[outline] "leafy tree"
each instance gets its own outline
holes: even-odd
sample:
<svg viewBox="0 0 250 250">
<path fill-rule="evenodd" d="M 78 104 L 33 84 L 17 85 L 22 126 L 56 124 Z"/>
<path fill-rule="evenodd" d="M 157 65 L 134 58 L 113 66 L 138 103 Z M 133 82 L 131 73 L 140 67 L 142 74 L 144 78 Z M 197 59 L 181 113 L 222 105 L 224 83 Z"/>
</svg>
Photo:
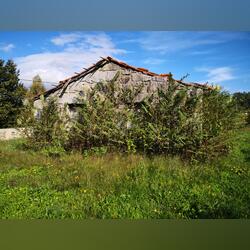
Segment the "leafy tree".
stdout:
<svg viewBox="0 0 250 250">
<path fill-rule="evenodd" d="M 38 95 L 44 93 L 46 90 L 44 85 L 43 85 L 41 77 L 38 75 L 36 75 L 33 79 L 33 80 L 32 84 L 27 93 L 26 96 L 29 101 L 32 102 L 33 98 Z"/>
<path fill-rule="evenodd" d="M 25 94 L 25 90 L 24 86 L 20 83 L 19 78 L 19 70 L 17 70 L 16 64 L 12 60 L 8 60 L 5 64 L 4 60 L 0 60 L 0 128 L 12 127 L 17 125 L 17 118 L 23 106 L 23 99 Z"/>
<path fill-rule="evenodd" d="M 247 124 L 250 124 L 250 92 L 237 92 L 236 94 L 235 92 L 233 96 L 239 110 L 243 110 L 245 112 L 246 116 L 246 120 Z"/>
<path fill-rule="evenodd" d="M 21 130 L 24 135 L 26 139 L 26 146 L 37 150 L 42 148 L 46 148 L 50 146 L 54 147 L 61 148 L 67 140 L 67 127 L 68 119 L 63 109 L 61 109 L 55 100 L 51 98 L 45 102 L 43 102 L 43 109 L 36 115 L 37 110 L 33 106 L 31 102 L 27 104 L 22 111 L 19 121 L 23 129 Z"/>
<path fill-rule="evenodd" d="M 250 109 L 250 92 L 236 92 L 238 93 L 234 93 L 234 95 L 233 95 L 236 102 L 239 108 L 240 107 L 244 109 Z"/>
</svg>

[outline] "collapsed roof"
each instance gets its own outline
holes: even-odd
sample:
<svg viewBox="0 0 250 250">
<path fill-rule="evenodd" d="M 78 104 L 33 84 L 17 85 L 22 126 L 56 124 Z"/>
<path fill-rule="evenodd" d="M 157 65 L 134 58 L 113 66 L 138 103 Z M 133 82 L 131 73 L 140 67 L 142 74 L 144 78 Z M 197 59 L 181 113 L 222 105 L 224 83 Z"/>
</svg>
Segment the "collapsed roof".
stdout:
<svg viewBox="0 0 250 250">
<path fill-rule="evenodd" d="M 151 72 L 148 70 L 144 68 L 135 67 L 127 64 L 123 62 L 117 60 L 111 57 L 105 57 L 107 58 L 103 58 L 96 63 L 92 66 L 83 70 L 82 72 L 78 73 L 73 76 L 59 82 L 59 84 L 53 88 L 50 89 L 44 93 L 42 94 L 46 97 L 58 90 L 62 89 L 62 92 L 64 92 L 70 84 L 82 78 L 98 69 L 111 62 L 123 68 L 132 70 L 150 76 L 155 77 L 162 77 L 166 78 L 170 76 L 170 74 L 159 74 Z M 182 85 L 206 89 L 212 89 L 212 87 L 206 84 L 194 83 L 187 83 L 180 80 L 174 80 L 177 82 Z M 35 100 L 39 99 L 40 95 L 35 97 Z"/>
</svg>

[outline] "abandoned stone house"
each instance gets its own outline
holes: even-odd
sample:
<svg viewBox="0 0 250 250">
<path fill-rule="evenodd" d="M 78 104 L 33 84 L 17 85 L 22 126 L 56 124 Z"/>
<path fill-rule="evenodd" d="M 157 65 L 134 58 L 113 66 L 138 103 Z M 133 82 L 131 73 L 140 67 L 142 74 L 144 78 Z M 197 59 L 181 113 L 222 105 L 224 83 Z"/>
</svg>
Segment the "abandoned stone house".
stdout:
<svg viewBox="0 0 250 250">
<path fill-rule="evenodd" d="M 158 74 L 148 71 L 147 69 L 134 67 L 122 62 L 116 60 L 110 57 L 107 57 L 100 60 L 92 66 L 77 74 L 69 78 L 59 82 L 57 86 L 47 91 L 43 95 L 45 100 L 52 97 L 57 99 L 58 104 L 61 106 L 67 107 L 68 113 L 74 115 L 74 106 L 81 96 L 84 96 L 86 92 L 98 83 L 112 81 L 119 70 L 119 77 L 117 80 L 121 86 L 126 87 L 141 84 L 143 87 L 137 97 L 137 101 L 139 102 L 148 95 L 153 93 L 160 86 L 168 81 L 169 74 Z M 179 80 L 174 80 L 179 84 L 180 88 L 187 87 L 195 91 L 210 88 L 209 86 L 203 84 L 193 83 L 185 83 Z M 34 105 L 37 110 L 41 110 L 43 103 L 38 95 L 35 99 Z"/>
</svg>

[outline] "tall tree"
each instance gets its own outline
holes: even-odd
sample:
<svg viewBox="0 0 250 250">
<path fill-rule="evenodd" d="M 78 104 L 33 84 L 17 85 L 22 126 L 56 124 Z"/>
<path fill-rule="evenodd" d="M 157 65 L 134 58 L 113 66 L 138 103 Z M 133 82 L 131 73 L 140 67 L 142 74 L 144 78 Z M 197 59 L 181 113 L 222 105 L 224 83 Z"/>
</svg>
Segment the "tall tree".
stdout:
<svg viewBox="0 0 250 250">
<path fill-rule="evenodd" d="M 29 90 L 28 91 L 26 96 L 29 101 L 32 102 L 34 97 L 45 92 L 46 90 L 44 85 L 43 85 L 41 77 L 38 75 L 36 75 L 33 79 L 32 85 L 31 86 Z"/>
<path fill-rule="evenodd" d="M 239 109 L 243 110 L 246 114 L 246 120 L 247 124 L 250 124 L 250 92 L 237 92 L 236 94 L 235 92 L 233 96 L 236 101 L 236 103 Z"/>
<path fill-rule="evenodd" d="M 245 110 L 249 110 L 250 108 L 250 92 L 236 92 L 238 93 L 234 93 L 234 96 L 233 94 L 235 101 L 236 99 L 236 102 L 239 107 L 244 109 Z"/>
<path fill-rule="evenodd" d="M 20 83 L 19 78 L 19 69 L 18 71 L 16 65 L 13 60 L 8 60 L 5 64 L 4 60 L 0 60 L 0 128 L 12 127 L 17 125 L 17 118 L 23 105 L 23 99 L 25 94 L 25 90 L 24 86 Z"/>
</svg>

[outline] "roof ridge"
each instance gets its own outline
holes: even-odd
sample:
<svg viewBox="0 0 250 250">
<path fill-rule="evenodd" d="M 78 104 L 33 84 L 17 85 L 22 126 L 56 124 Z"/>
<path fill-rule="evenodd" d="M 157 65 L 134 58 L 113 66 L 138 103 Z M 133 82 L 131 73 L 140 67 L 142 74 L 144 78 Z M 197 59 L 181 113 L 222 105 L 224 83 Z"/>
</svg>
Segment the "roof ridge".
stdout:
<svg viewBox="0 0 250 250">
<path fill-rule="evenodd" d="M 170 76 L 170 72 L 169 74 L 159 74 L 151 72 L 147 69 L 139 67 L 135 67 L 127 64 L 123 62 L 117 60 L 109 56 L 106 58 L 100 57 L 111 62 L 113 62 L 121 66 L 124 66 L 132 69 L 145 74 L 152 76 L 168 77 Z M 212 89 L 212 87 L 207 85 L 208 84 L 195 83 L 191 82 L 187 83 L 180 80 L 173 79 L 177 82 L 188 86 L 201 87 L 205 88 Z"/>
<path fill-rule="evenodd" d="M 169 74 L 159 74 L 152 72 L 151 72 L 147 69 L 139 67 L 132 66 L 121 61 L 119 61 L 109 56 L 105 57 L 107 58 L 101 57 L 102 59 L 96 62 L 96 63 L 80 72 L 73 76 L 67 78 L 63 80 L 59 81 L 59 84 L 53 88 L 50 89 L 45 92 L 44 91 L 44 96 L 46 96 L 51 93 L 55 92 L 55 91 L 60 89 L 63 88 L 62 92 L 60 95 L 64 92 L 70 83 L 79 79 L 85 76 L 93 71 L 97 68 L 104 66 L 107 62 L 112 62 L 122 67 L 136 71 L 150 76 L 163 77 L 168 77 L 171 75 Z M 194 83 L 187 83 L 183 82 L 180 80 L 174 80 L 179 83 L 187 86 L 200 87 L 209 89 L 213 89 L 213 87 L 206 85 L 208 84 Z M 41 96 L 39 95 L 38 95 L 34 97 L 34 100 L 36 100 Z"/>
<path fill-rule="evenodd" d="M 102 59 L 107 60 L 110 62 L 112 62 L 121 66 L 122 67 L 128 68 L 141 73 L 151 76 L 156 76 L 165 77 L 170 75 L 168 74 L 159 74 L 152 72 L 151 73 L 148 69 L 139 67 L 132 66 L 128 64 L 124 63 L 126 62 L 119 61 L 109 56 L 105 58 Z"/>
</svg>

